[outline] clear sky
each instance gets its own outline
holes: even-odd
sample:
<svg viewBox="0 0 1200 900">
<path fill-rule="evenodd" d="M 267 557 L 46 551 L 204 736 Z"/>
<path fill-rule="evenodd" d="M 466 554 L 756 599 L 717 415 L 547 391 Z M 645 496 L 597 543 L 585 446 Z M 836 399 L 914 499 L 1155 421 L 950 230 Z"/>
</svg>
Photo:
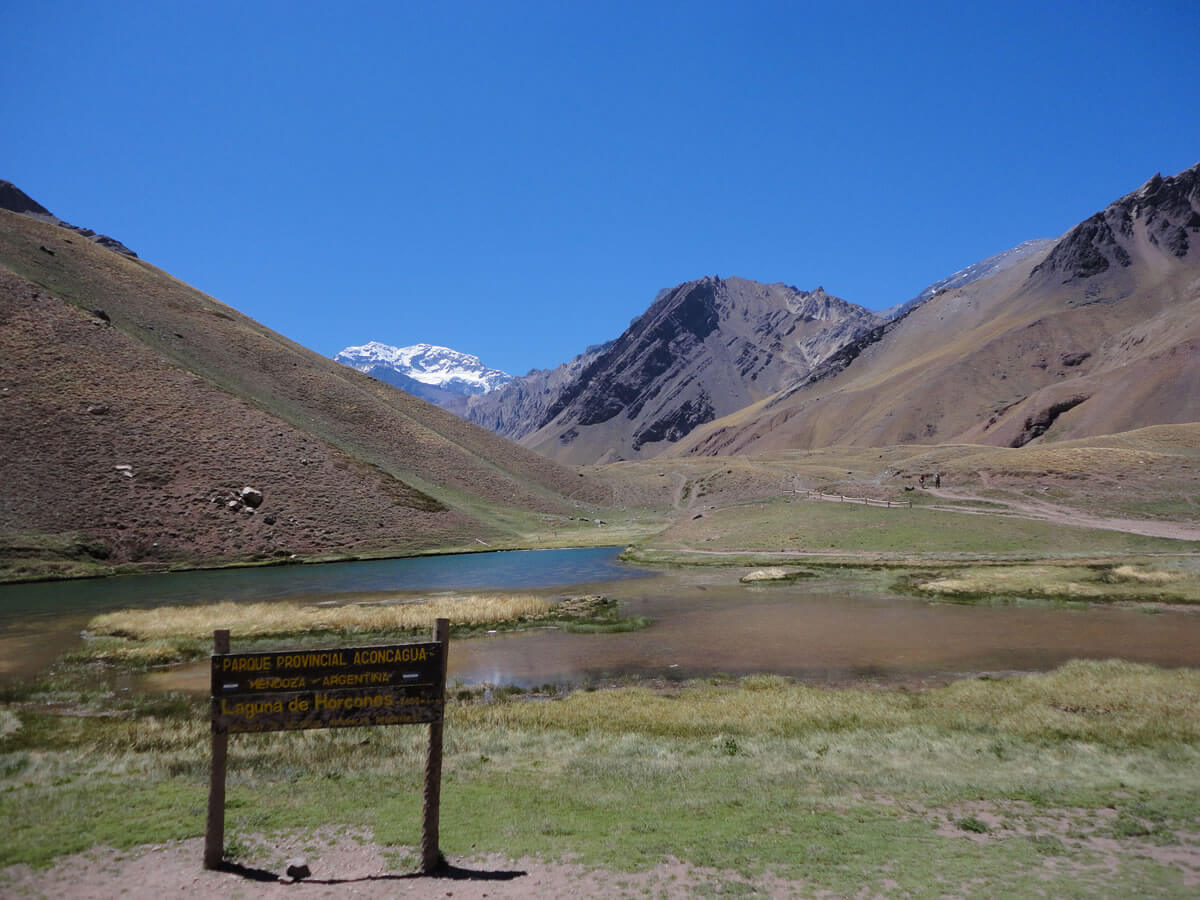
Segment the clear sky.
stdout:
<svg viewBox="0 0 1200 900">
<path fill-rule="evenodd" d="M 73 2 L 4 4 L 5 51 L 0 60 L 0 174 L 66 220 L 111 234 L 157 265 L 324 355 L 368 341 L 447 344 L 515 374 L 565 361 L 589 345 L 616 337 L 662 288 L 710 273 L 817 287 L 876 310 L 909 299 L 932 281 L 1029 238 L 1056 236 L 1156 173 L 1172 174 L 1200 160 L 1200 3 L 1190 0 L 1028 3 L 506 2 Z"/>
</svg>

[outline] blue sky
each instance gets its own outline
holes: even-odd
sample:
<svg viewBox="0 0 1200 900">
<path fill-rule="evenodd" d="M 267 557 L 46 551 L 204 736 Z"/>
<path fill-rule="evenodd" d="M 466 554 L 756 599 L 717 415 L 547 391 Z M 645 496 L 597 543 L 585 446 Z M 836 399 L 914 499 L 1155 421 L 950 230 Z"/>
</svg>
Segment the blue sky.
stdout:
<svg viewBox="0 0 1200 900">
<path fill-rule="evenodd" d="M 1159 171 L 1169 175 L 1200 161 L 1200 5 L 1187 0 L 1154 3 L 774 3 L 750 2 L 124 3 L 9 4 L 5 10 L 6 50 L 0 62 L 0 172 L 58 215 L 122 239 L 143 257 L 325 356 L 365 341 L 448 344 L 513 373 L 551 366 L 621 332 L 661 288 L 710 273 L 817 287 L 876 310 L 906 300 L 933 280 L 1032 237 L 1054 237 Z"/>
</svg>

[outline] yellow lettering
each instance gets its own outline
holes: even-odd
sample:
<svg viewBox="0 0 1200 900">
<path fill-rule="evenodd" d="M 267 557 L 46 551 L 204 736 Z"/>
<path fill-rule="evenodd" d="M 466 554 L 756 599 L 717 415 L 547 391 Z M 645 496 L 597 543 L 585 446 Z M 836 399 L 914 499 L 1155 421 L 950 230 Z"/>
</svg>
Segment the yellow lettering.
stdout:
<svg viewBox="0 0 1200 900">
<path fill-rule="evenodd" d="M 342 666 L 346 665 L 344 651 L 323 651 L 317 652 L 286 654 L 279 654 L 275 656 L 275 661 L 278 668 L 287 668 L 291 669 Z"/>
<path fill-rule="evenodd" d="M 231 705 L 222 697 L 221 704 L 221 711 L 223 715 L 232 715 L 252 719 L 261 714 L 268 713 L 283 713 L 283 701 L 253 702 L 241 702 Z"/>
<path fill-rule="evenodd" d="M 271 671 L 271 657 L 245 658 L 237 658 L 223 657 L 222 662 L 222 671 L 229 672 L 258 672 Z"/>
</svg>

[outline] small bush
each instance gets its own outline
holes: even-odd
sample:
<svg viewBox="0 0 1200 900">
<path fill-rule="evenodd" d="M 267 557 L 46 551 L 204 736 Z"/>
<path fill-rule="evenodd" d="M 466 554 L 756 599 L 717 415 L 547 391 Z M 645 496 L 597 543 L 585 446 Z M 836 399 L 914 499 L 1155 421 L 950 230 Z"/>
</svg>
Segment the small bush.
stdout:
<svg viewBox="0 0 1200 900">
<path fill-rule="evenodd" d="M 974 833 L 985 834 L 989 832 L 989 827 L 979 819 L 973 816 L 962 818 L 956 822 L 957 827 L 961 830 Z"/>
</svg>

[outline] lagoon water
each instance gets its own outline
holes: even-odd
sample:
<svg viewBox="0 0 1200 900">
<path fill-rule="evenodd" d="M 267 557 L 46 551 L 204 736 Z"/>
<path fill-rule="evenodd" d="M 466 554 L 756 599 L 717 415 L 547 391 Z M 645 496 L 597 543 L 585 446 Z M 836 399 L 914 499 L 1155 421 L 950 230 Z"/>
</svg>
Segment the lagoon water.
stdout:
<svg viewBox="0 0 1200 900">
<path fill-rule="evenodd" d="M 503 590 L 553 587 L 642 576 L 646 573 L 618 562 L 619 548 L 595 548 L 471 553 L 307 565 L 294 565 L 194 571 L 0 586 L 0 627 L 27 619 L 128 608 L 222 602 L 259 602 L 271 600 L 336 600 L 347 595 L 390 591 Z"/>
<path fill-rule="evenodd" d="M 304 603 L 351 602 L 358 598 L 415 592 L 543 590 L 585 582 L 610 582 L 646 576 L 643 571 L 619 563 L 620 548 L 594 548 L 472 553 L 351 562 L 194 571 L 0 586 L 0 680 L 30 677 L 67 649 L 80 644 L 80 632 L 92 616 L 109 610 L 223 602 L 253 602 L 286 600 Z"/>
<path fill-rule="evenodd" d="M 505 634 L 453 643 L 449 675 L 465 683 L 515 684 L 523 686 L 599 683 L 629 675 L 672 679 L 760 673 L 780 674 L 815 683 L 844 683 L 865 680 L 916 684 L 973 674 L 1048 670 L 1075 658 L 1118 658 L 1167 666 L 1200 666 L 1200 611 L 1148 611 L 1135 607 L 1036 604 L 972 606 L 928 601 L 889 590 L 886 578 L 864 573 L 830 571 L 819 578 L 786 584 L 747 586 L 736 580 L 745 570 L 685 570 L 611 586 L 605 592 L 620 599 L 627 614 L 651 616 L 655 624 L 642 632 L 593 635 L 551 631 Z"/>
<path fill-rule="evenodd" d="M 479 554 L 266 569 L 227 570 L 63 583 L 0 587 L 0 679 L 30 676 L 80 640 L 79 632 L 95 612 L 121 607 L 237 600 L 288 599 L 304 603 L 415 596 L 442 591 L 530 590 L 550 596 L 597 592 L 620 600 L 624 614 L 650 616 L 654 624 L 641 631 L 612 634 L 573 634 L 554 628 L 453 640 L 450 655 L 450 680 L 464 684 L 581 685 L 629 676 L 675 678 L 771 672 L 821 683 L 872 680 L 917 682 L 972 673 L 1046 670 L 1073 658 L 1118 658 L 1169 666 L 1200 666 L 1200 616 L 1194 610 L 1146 610 L 1135 607 L 1026 605 L 969 606 L 933 603 L 892 590 L 886 572 L 826 570 L 819 577 L 786 584 L 741 585 L 739 569 L 690 569 L 653 573 L 622 565 L 614 548 Z M 207 665 L 174 670 L 157 680 L 162 687 L 207 690 Z"/>
</svg>

